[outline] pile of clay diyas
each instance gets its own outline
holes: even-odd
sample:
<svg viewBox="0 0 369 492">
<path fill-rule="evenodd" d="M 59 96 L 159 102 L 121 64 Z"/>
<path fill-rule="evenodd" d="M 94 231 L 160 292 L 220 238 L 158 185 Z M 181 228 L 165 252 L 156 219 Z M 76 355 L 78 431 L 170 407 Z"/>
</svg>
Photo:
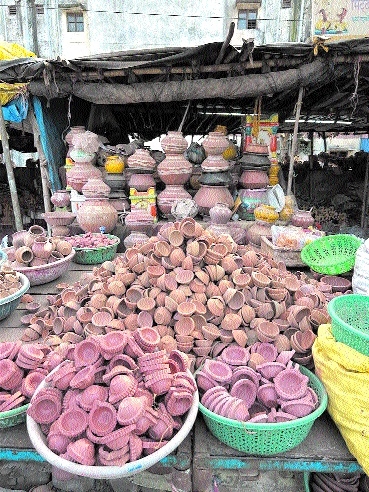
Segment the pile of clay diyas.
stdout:
<svg viewBox="0 0 369 492">
<path fill-rule="evenodd" d="M 309 386 L 309 378 L 300 372 L 298 364 L 293 365 L 291 359 L 295 351 L 283 351 L 278 354 L 276 348 L 268 343 L 255 343 L 251 349 L 234 346 L 226 347 L 220 356 L 213 360 L 208 359 L 196 374 L 197 384 L 202 395 L 200 401 L 203 406 L 220 416 L 240 421 L 245 421 L 257 423 L 276 422 L 284 422 L 305 416 L 313 412 L 319 404 L 317 393 Z"/>
<path fill-rule="evenodd" d="M 48 347 L 41 344 L 32 344 L 24 345 L 19 341 L 16 342 L 4 342 L 0 343 L 0 412 L 4 412 L 16 408 L 29 402 L 37 387 L 47 374 L 51 370 L 63 360 L 58 354 L 53 354 Z"/>
<path fill-rule="evenodd" d="M 65 361 L 47 376 L 46 383 L 36 393 L 27 412 L 40 426 L 46 436 L 49 449 L 64 459 L 84 465 L 100 465 L 121 466 L 154 452 L 166 444 L 183 425 L 187 413 L 192 407 L 197 389 L 195 381 L 188 371 L 188 360 L 186 354 L 176 351 L 167 354 L 165 350 L 159 350 L 149 334 L 143 333 L 138 337 L 128 331 L 113 331 L 103 335 L 90 337 L 76 344 L 68 353 L 70 360 Z"/>
<path fill-rule="evenodd" d="M 144 243 L 127 249 L 124 254 L 95 267 L 90 275 L 72 285 L 68 285 L 57 295 L 48 297 L 49 305 L 34 314 L 27 336 L 38 337 L 40 330 L 33 330 L 38 322 L 49 329 L 45 342 L 56 348 L 65 343 L 76 343 L 87 336 L 122 330 L 137 331 L 136 337 L 146 336 L 148 345 L 160 338 L 159 347 L 168 351 L 178 349 L 188 354 L 193 366 L 199 367 L 206 358 L 217 357 L 230 343 L 249 348 L 256 342 L 269 342 L 279 351 L 295 349 L 294 361 L 308 367 L 314 366 L 311 350 L 318 325 L 329 321 L 325 293 L 320 289 L 323 284 L 300 273 L 296 275 L 288 271 L 283 263 L 276 263 L 273 259 L 246 246 L 237 245 L 229 235 L 214 235 L 206 230 L 192 218 L 186 218 L 179 222 L 168 222 L 162 226 L 157 236 L 153 236 Z"/>
</svg>

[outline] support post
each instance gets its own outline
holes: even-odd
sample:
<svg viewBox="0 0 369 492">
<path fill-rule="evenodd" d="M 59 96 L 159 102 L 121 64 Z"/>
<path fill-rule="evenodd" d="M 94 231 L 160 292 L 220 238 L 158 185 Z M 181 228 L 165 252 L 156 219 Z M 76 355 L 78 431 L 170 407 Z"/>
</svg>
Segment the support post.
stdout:
<svg viewBox="0 0 369 492">
<path fill-rule="evenodd" d="M 21 231 L 23 229 L 23 225 L 21 212 L 13 169 L 11 161 L 10 151 L 8 137 L 6 129 L 5 121 L 3 115 L 2 106 L 0 102 L 0 135 L 3 148 L 3 156 L 6 167 L 8 181 L 12 204 L 15 221 L 15 226 L 17 231 Z"/>
<path fill-rule="evenodd" d="M 45 212 L 49 212 L 52 211 L 50 197 L 50 189 L 48 172 L 47 167 L 48 165 L 46 157 L 43 150 L 40 138 L 40 132 L 34 112 L 32 106 L 29 107 L 30 117 L 34 139 L 34 143 L 38 153 L 40 165 L 40 170 L 42 187 L 44 208 Z M 48 233 L 50 231 L 48 225 Z"/>
<path fill-rule="evenodd" d="M 366 167 L 364 183 L 364 189 L 362 202 L 361 221 L 361 228 L 366 228 L 367 224 L 367 219 L 368 197 L 368 192 L 369 170 L 369 153 L 367 153 L 366 162 Z"/>
<path fill-rule="evenodd" d="M 314 132 L 310 132 L 309 135 L 310 140 L 311 144 L 310 147 L 309 166 L 309 198 L 312 199 L 313 193 L 313 181 L 312 177 L 313 175 L 313 171 L 314 143 Z"/>
<path fill-rule="evenodd" d="M 298 99 L 296 105 L 296 110 L 293 137 L 290 155 L 290 160 L 288 178 L 287 191 L 287 195 L 291 195 L 292 181 L 294 169 L 294 158 L 296 151 L 297 145 L 297 141 L 299 122 L 301 111 L 302 102 L 304 87 L 300 86 L 298 95 Z"/>
</svg>

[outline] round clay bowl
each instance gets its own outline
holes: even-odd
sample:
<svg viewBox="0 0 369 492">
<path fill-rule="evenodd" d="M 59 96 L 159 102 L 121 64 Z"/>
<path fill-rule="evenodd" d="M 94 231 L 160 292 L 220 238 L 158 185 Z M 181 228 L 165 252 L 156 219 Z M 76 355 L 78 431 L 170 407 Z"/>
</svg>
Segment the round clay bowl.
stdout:
<svg viewBox="0 0 369 492">
<path fill-rule="evenodd" d="M 105 401 L 96 401 L 93 405 L 89 413 L 88 420 L 88 424 L 90 429 L 95 435 L 100 436 L 105 436 L 111 433 L 114 429 L 116 425 L 117 421 L 117 414 L 116 410 L 113 405 Z"/>
<path fill-rule="evenodd" d="M 230 345 L 224 349 L 220 357 L 225 363 L 231 366 L 235 366 L 246 365 L 250 357 L 250 353 L 247 349 L 236 345 Z"/>
<path fill-rule="evenodd" d="M 258 386 L 256 386 L 254 382 L 249 379 L 240 379 L 234 383 L 232 387 L 230 392 L 231 396 L 233 396 L 243 400 L 248 408 L 249 409 L 256 399 Z"/>
<path fill-rule="evenodd" d="M 262 404 L 268 408 L 276 407 L 278 403 L 278 395 L 276 391 L 275 385 L 272 383 L 270 383 L 266 384 L 260 385 L 257 391 L 257 398 Z"/>
<path fill-rule="evenodd" d="M 232 375 L 232 371 L 229 365 L 224 362 L 216 360 L 206 360 L 202 370 L 206 374 L 216 381 L 223 384 L 231 381 Z"/>
<path fill-rule="evenodd" d="M 278 374 L 274 379 L 275 386 L 279 397 L 288 400 L 294 400 L 302 397 L 306 394 L 308 385 L 308 377 L 299 372 L 297 369 L 285 369 Z"/>
</svg>

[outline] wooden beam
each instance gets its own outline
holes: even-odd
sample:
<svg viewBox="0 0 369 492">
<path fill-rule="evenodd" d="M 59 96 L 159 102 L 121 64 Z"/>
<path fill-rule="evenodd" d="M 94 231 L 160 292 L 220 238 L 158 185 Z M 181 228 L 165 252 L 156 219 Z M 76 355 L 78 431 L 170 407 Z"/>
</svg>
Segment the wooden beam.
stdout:
<svg viewBox="0 0 369 492">
<path fill-rule="evenodd" d="M 135 68 L 134 66 L 125 68 L 117 69 L 105 70 L 101 72 L 91 71 L 84 71 L 78 72 L 78 80 L 100 80 L 105 77 L 126 77 L 130 72 L 136 75 L 188 74 L 227 72 L 231 71 L 236 72 L 241 72 L 250 69 L 260 69 L 266 65 L 271 68 L 292 68 L 303 64 L 300 57 L 294 58 L 272 58 L 261 61 L 243 61 L 243 62 L 196 66 L 195 68 L 188 66 L 184 66 L 180 67 L 176 66 L 149 67 Z M 353 63 L 357 60 L 357 56 L 344 55 L 332 59 L 335 65 Z M 369 62 L 369 55 L 361 55 L 361 63 Z M 68 74 L 72 79 L 77 77 L 73 72 Z"/>
<path fill-rule="evenodd" d="M 221 48 L 217 58 L 215 62 L 216 65 L 219 65 L 224 58 L 225 52 L 229 45 L 234 33 L 235 27 L 235 23 L 231 22 L 227 36 Z"/>
<path fill-rule="evenodd" d="M 296 107 L 296 111 L 294 128 L 292 144 L 291 148 L 289 168 L 288 178 L 287 191 L 287 195 L 291 195 L 292 181 L 294 169 L 294 159 L 296 151 L 297 145 L 297 141 L 299 122 L 301 111 L 302 102 L 304 87 L 300 85 Z"/>
<path fill-rule="evenodd" d="M 3 115 L 1 102 L 0 104 L 0 136 L 2 144 L 3 150 L 3 157 L 6 167 L 7 175 L 13 210 L 15 221 L 16 230 L 19 231 L 23 230 L 23 225 L 21 212 L 16 185 L 10 153 L 9 142 L 5 122 Z"/>
</svg>

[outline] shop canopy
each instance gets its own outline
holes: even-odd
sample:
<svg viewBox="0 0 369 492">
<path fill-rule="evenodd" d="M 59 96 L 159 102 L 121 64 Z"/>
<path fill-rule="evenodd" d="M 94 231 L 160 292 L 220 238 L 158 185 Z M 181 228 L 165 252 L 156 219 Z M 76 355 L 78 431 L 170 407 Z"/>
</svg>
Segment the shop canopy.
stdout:
<svg viewBox="0 0 369 492">
<path fill-rule="evenodd" d="M 27 58 L 0 61 L 0 79 L 6 82 L 29 82 L 29 92 L 35 96 L 51 99 L 72 96 L 96 105 L 114 105 L 128 134 L 135 134 L 140 127 L 148 139 L 179 126 L 187 109 L 182 131 L 187 134 L 205 133 L 217 124 L 225 124 L 231 132 L 240 126 L 240 115 L 253 113 L 256 103 L 263 114 L 279 113 L 280 131 L 293 131 L 295 108 L 301 86 L 303 89 L 299 131 L 367 133 L 369 124 L 369 38 L 335 41 L 318 38 L 312 43 L 292 43 L 254 46 L 252 40 L 245 41 L 239 50 L 229 44 L 231 29 L 227 40 L 188 48 L 170 48 L 123 51 L 79 58 L 74 60 Z"/>
</svg>

